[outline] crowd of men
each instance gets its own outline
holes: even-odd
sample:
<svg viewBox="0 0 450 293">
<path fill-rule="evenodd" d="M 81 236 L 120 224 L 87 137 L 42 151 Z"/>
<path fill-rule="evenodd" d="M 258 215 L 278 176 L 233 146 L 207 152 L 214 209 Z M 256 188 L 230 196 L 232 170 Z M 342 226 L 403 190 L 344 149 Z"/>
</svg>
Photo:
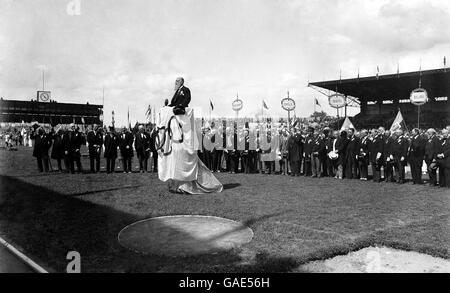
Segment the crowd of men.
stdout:
<svg viewBox="0 0 450 293">
<path fill-rule="evenodd" d="M 120 152 L 124 173 L 132 173 L 132 161 L 135 151 L 139 161 L 139 171 L 143 173 L 150 171 L 157 172 L 157 155 L 154 142 L 157 132 L 152 128 L 147 129 L 142 125 L 139 126 L 137 133 L 133 134 L 128 128 L 124 128 L 118 133 L 114 127 L 104 128 L 95 125 L 82 132 L 76 125 L 72 124 L 67 127 L 61 126 L 57 128 L 46 129 L 42 127 L 36 127 L 31 132 L 31 137 L 34 141 L 33 155 L 37 160 L 38 168 L 40 172 L 49 172 L 51 168 L 51 158 L 57 161 L 57 170 L 61 172 L 65 171 L 70 173 L 83 172 L 81 160 L 81 150 L 82 146 L 87 144 L 90 163 L 90 172 L 95 173 L 100 172 L 100 163 L 102 151 L 106 162 L 106 173 L 110 174 L 115 172 L 116 161 L 118 158 L 118 150 Z M 153 157 L 153 167 L 149 169 L 149 159 Z"/>
<path fill-rule="evenodd" d="M 339 131 L 324 127 L 314 127 L 297 124 L 289 130 L 285 125 L 270 128 L 266 125 L 254 129 L 231 127 L 231 136 L 227 135 L 230 130 L 230 126 L 222 133 L 221 126 L 217 128 L 212 124 L 202 128 L 202 141 L 208 139 L 212 142 L 218 141 L 213 148 L 202 147 L 198 152 L 198 156 L 208 168 L 214 172 L 279 174 L 283 175 L 319 177 L 333 177 L 339 179 L 351 179 L 368 180 L 370 167 L 373 181 L 405 183 L 405 167 L 409 164 L 413 184 L 424 184 L 422 177 L 422 165 L 426 162 L 428 177 L 428 184 L 433 186 L 450 187 L 450 125 L 438 132 L 434 129 L 422 130 L 416 128 L 405 132 L 400 129 L 392 132 L 383 128 L 356 131 L 352 128 Z M 81 146 L 87 145 L 91 173 L 99 172 L 102 154 L 106 161 L 106 173 L 113 173 L 116 169 L 116 160 L 120 157 L 122 164 L 122 173 L 132 173 L 132 158 L 136 155 L 139 161 L 139 172 L 148 172 L 150 158 L 150 171 L 157 172 L 157 151 L 155 145 L 158 133 L 155 127 L 140 125 L 137 130 L 132 132 L 127 127 L 117 132 L 113 127 L 105 128 L 94 125 L 83 131 L 73 124 L 66 127 L 53 128 L 35 127 L 26 132 L 33 141 L 33 154 L 36 158 L 39 172 L 48 172 L 52 170 L 51 159 L 56 160 L 58 172 L 83 172 L 81 160 Z M 261 137 L 262 129 L 266 129 L 265 134 L 271 147 L 264 149 L 261 145 Z"/>
<path fill-rule="evenodd" d="M 382 127 L 376 129 L 356 131 L 352 129 L 337 131 L 326 127 L 322 129 L 297 125 L 289 131 L 286 126 L 267 131 L 269 141 L 276 138 L 277 143 L 272 145 L 273 149 L 262 149 L 259 144 L 259 129 L 254 137 L 256 148 L 250 147 L 252 137 L 248 128 L 234 129 L 234 136 L 230 139 L 226 136 L 227 131 L 218 131 L 214 124 L 203 128 L 203 136 L 213 141 L 219 139 L 220 143 L 211 149 L 204 148 L 197 152 L 201 160 L 214 172 L 282 174 L 282 175 L 320 177 L 333 177 L 339 179 L 350 179 L 369 180 L 369 166 L 373 175 L 370 179 L 376 182 L 388 182 L 405 183 L 405 166 L 410 165 L 412 180 L 412 184 L 424 184 L 422 177 L 422 166 L 425 161 L 429 178 L 428 183 L 433 186 L 450 187 L 450 147 L 449 126 L 439 132 L 434 129 L 404 131 L 400 129 L 392 132 Z"/>
</svg>

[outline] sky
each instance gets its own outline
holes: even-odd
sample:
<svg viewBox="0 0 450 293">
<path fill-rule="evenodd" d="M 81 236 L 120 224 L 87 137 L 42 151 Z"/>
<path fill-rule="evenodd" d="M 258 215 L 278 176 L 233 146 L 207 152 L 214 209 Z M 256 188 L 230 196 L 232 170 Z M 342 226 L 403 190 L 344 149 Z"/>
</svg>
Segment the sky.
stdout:
<svg viewBox="0 0 450 293">
<path fill-rule="evenodd" d="M 6 99 L 29 100 L 36 97 L 36 91 L 42 89 L 42 70 L 45 70 L 45 90 L 52 91 L 52 98 L 59 102 L 102 104 L 102 88 L 105 88 L 104 111 L 106 124 L 111 122 L 111 110 L 115 111 L 116 125 L 126 125 L 129 108 L 131 123 L 146 121 L 145 113 L 149 104 L 157 108 L 162 107 L 164 99 L 172 99 L 175 78 L 182 75 L 191 91 L 195 116 L 208 118 L 210 99 L 214 105 L 213 117 L 236 117 L 230 105 L 237 95 L 245 103 L 239 117 L 260 115 L 263 99 L 269 108 L 264 115 L 287 116 L 286 111 L 281 109 L 280 101 L 289 91 L 297 106 L 295 112 L 297 117 L 308 117 L 314 110 L 314 98 L 322 105 L 316 109 L 335 115 L 337 111 L 328 106 L 328 97 L 307 87 L 308 82 L 338 79 L 341 70 L 343 79 L 356 77 L 359 68 L 360 76 L 374 76 L 378 65 L 382 74 L 396 73 L 398 63 L 401 72 L 416 71 L 421 65 L 423 70 L 443 67 L 443 56 L 450 57 L 450 1 L 416 0 L 373 1 L 369 0 L 169 0 L 162 1 L 145 0 L 0 0 L 0 96 Z M 358 113 L 358 108 L 350 108 L 349 115 Z"/>
</svg>

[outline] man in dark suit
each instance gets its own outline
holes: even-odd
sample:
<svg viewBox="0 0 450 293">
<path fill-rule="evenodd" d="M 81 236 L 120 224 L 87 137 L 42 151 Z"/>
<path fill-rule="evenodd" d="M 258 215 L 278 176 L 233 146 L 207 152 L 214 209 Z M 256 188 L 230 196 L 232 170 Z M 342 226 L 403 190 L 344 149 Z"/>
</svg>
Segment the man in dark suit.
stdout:
<svg viewBox="0 0 450 293">
<path fill-rule="evenodd" d="M 189 104 L 191 100 L 191 94 L 189 88 L 185 87 L 184 84 L 184 78 L 180 77 L 178 77 L 175 82 L 175 92 L 173 97 L 169 105 L 171 107 L 175 107 L 174 112 L 176 115 L 176 109 L 182 109 L 184 112 L 184 108 L 188 107 Z M 181 112 L 180 112 L 179 114 L 185 114 Z"/>
<path fill-rule="evenodd" d="M 445 187 L 450 187 L 450 139 L 449 130 L 447 129 L 443 129 L 445 130 L 442 130 L 443 139 L 443 143 L 441 145 L 441 153 L 437 155 L 437 157 L 441 166 L 441 170 L 443 171 L 443 180 L 442 185 L 440 181 L 440 186 L 442 187 L 447 186 Z"/>
<path fill-rule="evenodd" d="M 360 180 L 364 180 L 367 181 L 368 175 L 368 167 L 369 159 L 368 154 L 369 156 L 368 145 L 369 141 L 368 132 L 366 129 L 362 129 L 360 133 L 361 133 L 360 142 L 358 149 L 358 163 L 360 178 Z"/>
<path fill-rule="evenodd" d="M 291 172 L 291 176 L 300 176 L 301 170 L 301 164 L 303 152 L 303 139 L 300 133 L 300 129 L 295 127 L 294 132 L 291 136 L 290 135 L 287 141 L 288 161 L 290 165 Z"/>
<path fill-rule="evenodd" d="M 395 141 L 393 145 L 394 166 L 397 174 L 396 178 L 397 183 L 402 184 L 405 182 L 405 167 L 407 163 L 407 156 L 409 144 L 409 140 L 403 135 L 403 131 L 399 129 L 396 132 L 397 139 Z"/>
<path fill-rule="evenodd" d="M 148 164 L 148 159 L 150 155 L 150 147 L 151 141 L 150 134 L 146 133 L 143 125 L 139 125 L 138 130 L 139 130 L 137 134 L 135 136 L 135 147 L 137 156 L 139 160 L 139 164 L 140 172 L 142 173 L 147 172 Z"/>
<path fill-rule="evenodd" d="M 131 162 L 134 155 L 133 149 L 133 145 L 134 139 L 132 134 L 125 126 L 122 130 L 122 132 L 119 137 L 119 146 L 122 157 L 123 165 L 123 173 L 131 173 L 132 171 L 132 164 Z"/>
<path fill-rule="evenodd" d="M 150 150 L 152 154 L 153 162 L 153 172 L 158 172 L 158 153 L 155 144 L 156 141 L 157 143 L 158 131 L 155 124 L 150 132 L 151 132 L 150 137 Z"/>
<path fill-rule="evenodd" d="M 34 143 L 33 156 L 36 157 L 38 166 L 39 172 L 49 172 L 49 165 L 48 152 L 50 147 L 52 143 L 51 139 L 45 133 L 44 129 L 40 126 L 36 131 L 31 134 L 31 139 L 34 139 Z"/>
<path fill-rule="evenodd" d="M 322 134 L 315 130 L 313 143 L 311 149 L 311 167 L 312 173 L 311 177 L 322 177 L 323 175 L 321 167 L 322 165 L 322 155 L 325 150 L 325 142 L 324 142 Z"/>
<path fill-rule="evenodd" d="M 314 137 L 313 132 L 314 134 L 314 128 L 310 127 L 308 129 L 308 133 L 304 140 L 303 157 L 304 162 L 303 163 L 303 172 L 304 176 L 311 176 L 312 174 L 312 164 L 311 159 L 312 149 L 314 142 Z"/>
<path fill-rule="evenodd" d="M 87 137 L 88 147 L 89 151 L 90 165 L 90 170 L 93 174 L 100 171 L 100 161 L 101 147 L 103 144 L 103 135 L 101 131 L 101 129 L 99 129 L 98 125 L 93 125 L 93 126 L 92 130 L 88 132 Z"/>
<path fill-rule="evenodd" d="M 428 139 L 425 148 L 425 161 L 427 165 L 427 169 L 429 177 L 429 186 L 437 186 L 437 156 L 441 147 L 439 139 L 436 135 L 436 131 L 433 129 L 428 129 L 427 132 Z"/>
<path fill-rule="evenodd" d="M 397 136 L 395 133 L 391 134 L 389 130 L 385 131 L 384 139 L 383 156 L 384 178 L 385 182 L 395 182 L 394 175 L 394 158 L 393 149 Z"/>
<path fill-rule="evenodd" d="M 383 152 L 384 144 L 385 140 L 383 136 L 384 132 L 384 128 L 379 128 L 378 130 L 374 130 L 373 136 L 369 143 L 369 157 L 371 165 L 373 176 L 373 182 L 380 182 L 381 178 L 381 167 L 383 160 Z"/>
<path fill-rule="evenodd" d="M 76 163 L 78 173 L 82 173 L 81 154 L 81 147 L 84 143 L 85 142 L 83 137 L 78 127 L 73 124 L 70 125 L 69 140 L 69 147 L 68 151 L 69 155 L 69 161 L 70 171 L 72 174 L 75 173 L 75 165 Z"/>
<path fill-rule="evenodd" d="M 351 127 L 348 131 L 348 136 L 349 138 L 347 147 L 346 152 L 346 159 L 345 178 L 348 179 L 358 179 L 358 160 L 357 162 L 359 151 L 359 146 L 360 142 L 359 138 L 355 136 L 355 130 Z"/>
<path fill-rule="evenodd" d="M 104 158 L 105 156 L 107 162 L 106 167 L 106 172 L 107 174 L 116 172 L 115 171 L 115 161 L 117 157 L 117 148 L 119 144 L 119 142 L 113 127 L 109 127 L 108 133 L 106 135 L 104 141 L 105 150 L 104 151 Z"/>
<path fill-rule="evenodd" d="M 424 158 L 425 152 L 425 148 L 426 140 L 419 134 L 419 129 L 415 128 L 412 131 L 412 137 L 408 153 L 408 157 L 411 169 L 411 173 L 413 182 L 413 184 L 423 184 L 422 179 L 422 166 Z"/>
</svg>

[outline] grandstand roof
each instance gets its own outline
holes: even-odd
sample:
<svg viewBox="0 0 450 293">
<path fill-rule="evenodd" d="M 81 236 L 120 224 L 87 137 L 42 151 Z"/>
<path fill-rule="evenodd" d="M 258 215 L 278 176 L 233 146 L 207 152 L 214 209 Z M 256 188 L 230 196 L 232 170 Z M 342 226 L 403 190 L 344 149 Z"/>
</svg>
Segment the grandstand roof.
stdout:
<svg viewBox="0 0 450 293">
<path fill-rule="evenodd" d="M 311 82 L 307 86 L 317 87 L 340 93 L 345 95 L 354 97 L 361 101 L 366 100 L 371 101 L 381 99 L 388 100 L 409 99 L 411 91 L 419 87 L 419 79 L 422 75 L 421 87 L 427 90 L 429 97 L 450 97 L 450 69 L 439 69 L 384 75 L 338 80 L 334 80 L 319 82 Z"/>
</svg>

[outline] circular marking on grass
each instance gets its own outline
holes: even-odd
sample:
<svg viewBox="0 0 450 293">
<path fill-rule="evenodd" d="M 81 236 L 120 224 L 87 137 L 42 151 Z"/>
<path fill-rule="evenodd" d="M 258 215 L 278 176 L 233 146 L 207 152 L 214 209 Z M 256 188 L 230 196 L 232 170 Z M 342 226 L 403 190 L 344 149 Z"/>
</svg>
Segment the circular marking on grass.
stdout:
<svg viewBox="0 0 450 293">
<path fill-rule="evenodd" d="M 193 215 L 179 215 L 173 216 L 156 217 L 136 222 L 128 226 L 121 230 L 118 236 L 118 240 L 121 245 L 133 251 L 148 254 L 152 254 L 170 256 L 187 256 L 214 253 L 228 250 L 238 247 L 251 241 L 253 237 L 253 232 L 249 227 L 245 226 L 238 222 L 220 217 Z"/>
</svg>

